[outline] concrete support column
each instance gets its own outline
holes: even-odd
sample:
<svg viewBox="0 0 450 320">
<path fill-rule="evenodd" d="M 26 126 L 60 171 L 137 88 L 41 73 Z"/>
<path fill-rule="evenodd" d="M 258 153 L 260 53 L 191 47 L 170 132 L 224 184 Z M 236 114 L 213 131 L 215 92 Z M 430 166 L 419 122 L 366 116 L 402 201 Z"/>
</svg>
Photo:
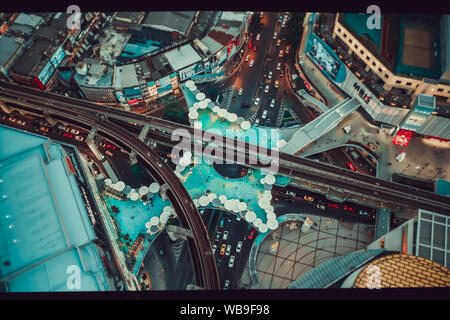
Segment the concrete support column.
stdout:
<svg viewBox="0 0 450 320">
<path fill-rule="evenodd" d="M 5 101 L 0 100 L 0 107 L 2 110 L 3 111 L 8 114 L 9 114 L 13 111 L 3 102 Z"/>
<path fill-rule="evenodd" d="M 91 129 L 87 137 L 87 140 L 85 141 L 92 141 L 94 138 L 98 130 L 96 127 L 95 127 L 91 128 Z"/>
<path fill-rule="evenodd" d="M 145 124 L 142 128 L 138 137 L 138 139 L 144 142 L 145 142 L 145 139 L 150 129 L 150 127 L 146 125 Z M 137 163 L 136 153 L 133 149 L 130 153 L 130 164 L 133 165 Z"/>
</svg>

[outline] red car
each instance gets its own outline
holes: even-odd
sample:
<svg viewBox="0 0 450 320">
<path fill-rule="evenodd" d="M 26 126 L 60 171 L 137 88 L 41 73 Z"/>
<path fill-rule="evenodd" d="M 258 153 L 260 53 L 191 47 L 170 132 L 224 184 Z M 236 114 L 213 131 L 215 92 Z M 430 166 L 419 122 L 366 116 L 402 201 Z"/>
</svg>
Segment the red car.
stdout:
<svg viewBox="0 0 450 320">
<path fill-rule="evenodd" d="M 347 161 L 347 163 L 346 163 L 349 168 L 353 171 L 355 171 L 355 169 L 351 162 Z"/>
<path fill-rule="evenodd" d="M 254 236 L 256 231 L 254 228 L 249 235 L 248 237 L 249 239 L 253 239 Z"/>
<path fill-rule="evenodd" d="M 334 208 L 339 209 L 339 206 L 337 204 L 333 203 L 328 203 L 328 206 Z"/>
<path fill-rule="evenodd" d="M 66 132 L 64 132 L 63 135 L 64 137 L 73 138 L 73 135 Z"/>
</svg>

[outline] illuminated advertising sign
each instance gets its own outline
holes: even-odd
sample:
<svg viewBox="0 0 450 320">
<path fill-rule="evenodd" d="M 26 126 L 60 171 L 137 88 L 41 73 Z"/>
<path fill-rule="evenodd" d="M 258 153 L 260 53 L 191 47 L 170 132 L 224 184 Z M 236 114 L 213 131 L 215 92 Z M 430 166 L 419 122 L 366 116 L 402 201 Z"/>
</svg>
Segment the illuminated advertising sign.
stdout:
<svg viewBox="0 0 450 320">
<path fill-rule="evenodd" d="M 342 63 L 340 60 L 330 47 L 314 34 L 312 33 L 309 38 L 307 46 L 307 50 L 308 54 L 318 67 L 329 77 L 333 80 L 338 82 L 342 82 L 345 78 L 345 68 L 342 67 Z"/>
<path fill-rule="evenodd" d="M 172 89 L 171 78 L 168 76 L 162 78 L 157 81 L 156 81 L 158 89 L 158 93 L 161 93 L 166 91 Z"/>
<path fill-rule="evenodd" d="M 411 112 L 410 114 L 403 123 L 400 127 L 403 129 L 405 129 L 413 131 L 417 131 L 422 125 L 428 117 L 417 113 Z"/>
<path fill-rule="evenodd" d="M 157 94 L 157 89 L 155 81 L 150 81 L 152 82 L 147 83 L 147 88 L 148 86 L 150 96 L 153 96 Z"/>
<path fill-rule="evenodd" d="M 46 85 L 48 81 L 54 73 L 55 72 L 55 68 L 50 61 L 49 61 L 39 74 L 38 77 L 38 78 L 40 81 L 44 86 Z"/>
<path fill-rule="evenodd" d="M 117 91 L 115 92 L 117 100 L 121 103 L 126 103 L 126 100 L 124 95 L 122 91 Z"/>
<path fill-rule="evenodd" d="M 66 55 L 61 45 L 56 51 L 53 56 L 52 56 L 50 60 L 53 65 L 55 68 L 59 67 L 59 66 L 65 57 Z"/>
<path fill-rule="evenodd" d="M 400 129 L 397 133 L 393 138 L 393 144 L 394 144 L 407 147 L 411 139 L 414 134 L 414 131 Z"/>
</svg>

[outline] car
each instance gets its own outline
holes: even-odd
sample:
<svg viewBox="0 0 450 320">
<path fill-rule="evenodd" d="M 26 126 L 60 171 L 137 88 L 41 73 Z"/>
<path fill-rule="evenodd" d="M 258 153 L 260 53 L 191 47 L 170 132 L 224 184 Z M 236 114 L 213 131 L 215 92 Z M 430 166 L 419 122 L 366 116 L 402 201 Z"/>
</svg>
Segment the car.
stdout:
<svg viewBox="0 0 450 320">
<path fill-rule="evenodd" d="M 262 119 L 266 119 L 267 115 L 267 110 L 264 110 L 262 115 Z"/>
<path fill-rule="evenodd" d="M 328 206 L 332 208 L 339 209 L 339 205 L 338 205 L 334 203 L 328 203 Z"/>
<path fill-rule="evenodd" d="M 279 46 L 280 46 L 281 42 L 281 39 L 278 39 L 276 45 Z"/>
<path fill-rule="evenodd" d="M 251 60 L 249 64 L 249 67 L 252 67 L 254 64 L 254 60 Z"/>
<path fill-rule="evenodd" d="M 260 120 L 258 117 L 255 121 L 255 125 L 258 126 L 260 122 Z"/>
<path fill-rule="evenodd" d="M 350 169 L 353 171 L 355 171 L 355 169 L 353 165 L 350 161 L 347 161 L 346 164 L 349 168 Z"/>
<path fill-rule="evenodd" d="M 254 236 L 256 232 L 256 229 L 253 229 L 250 233 L 248 237 L 248 239 L 253 239 Z"/>
<path fill-rule="evenodd" d="M 17 119 L 11 116 L 8 118 L 9 121 L 14 123 L 18 120 Z"/>
<path fill-rule="evenodd" d="M 274 85 L 276 89 L 277 88 L 279 87 L 279 82 L 280 81 L 276 80 Z"/>
<path fill-rule="evenodd" d="M 73 135 L 69 133 L 65 132 L 63 134 L 64 137 L 71 138 L 73 137 Z M 41 127 L 41 130 L 43 130 L 43 128 L 46 128 L 47 130 L 46 132 L 48 132 L 48 128 L 49 127 Z"/>
<path fill-rule="evenodd" d="M 310 202 L 314 202 L 314 197 L 305 195 L 303 198 L 304 200 Z"/>
<path fill-rule="evenodd" d="M 228 237 L 228 231 L 224 231 L 223 237 L 223 241 L 226 241 Z"/>
<path fill-rule="evenodd" d="M 283 50 L 280 50 L 279 55 L 279 57 L 283 57 Z"/>
<path fill-rule="evenodd" d="M 230 256 L 229 262 L 228 266 L 231 268 L 234 266 L 235 256 Z"/>
<path fill-rule="evenodd" d="M 230 255 L 231 251 L 231 245 L 227 245 L 226 248 L 226 250 L 225 255 L 228 256 Z"/>
<path fill-rule="evenodd" d="M 240 88 L 238 92 L 238 95 L 242 95 L 243 91 L 243 88 Z"/>
<path fill-rule="evenodd" d="M 223 227 L 224 226 L 225 218 L 226 217 L 222 217 L 219 224 L 219 227 Z"/>
<path fill-rule="evenodd" d="M 260 101 L 260 97 L 257 97 L 254 103 L 255 107 L 256 106 L 258 105 Z"/>
<path fill-rule="evenodd" d="M 230 281 L 231 280 L 225 280 L 223 288 L 224 290 L 228 290 L 229 289 Z"/>
<path fill-rule="evenodd" d="M 252 50 L 256 52 L 257 51 L 257 47 L 255 46 L 254 45 L 252 49 L 254 49 Z"/>
<path fill-rule="evenodd" d="M 71 129 L 70 132 L 71 133 L 77 135 L 81 132 L 80 131 L 75 129 Z"/>
<path fill-rule="evenodd" d="M 17 125 L 18 124 L 23 126 L 26 125 L 26 122 L 22 120 L 18 119 L 17 121 Z"/>
<path fill-rule="evenodd" d="M 217 232 L 216 234 L 215 241 L 220 241 L 221 233 L 222 232 Z"/>
<path fill-rule="evenodd" d="M 279 17 L 279 21 L 282 21 L 283 17 L 283 15 L 280 15 Z"/>
<path fill-rule="evenodd" d="M 288 54 L 289 52 L 289 50 L 290 46 L 288 46 L 285 51 L 285 54 Z"/>
<path fill-rule="evenodd" d="M 281 68 L 281 63 L 278 63 L 277 66 L 277 68 L 275 69 L 280 70 Z"/>
<path fill-rule="evenodd" d="M 364 215 L 366 215 L 367 217 L 368 213 L 368 212 L 364 210 L 359 210 L 359 214 Z"/>
<path fill-rule="evenodd" d="M 226 248 L 227 248 L 226 244 L 222 244 L 220 251 L 220 255 L 224 255 L 225 253 Z"/>
<path fill-rule="evenodd" d="M 260 36 L 262 36 L 258 33 L 256 37 L 256 41 L 259 41 L 260 40 Z"/>
<path fill-rule="evenodd" d="M 271 79 L 272 78 L 272 74 L 273 74 L 271 70 L 268 74 L 268 79 Z"/>
<path fill-rule="evenodd" d="M 286 22 L 283 20 L 281 27 L 284 28 L 286 26 Z"/>
<path fill-rule="evenodd" d="M 272 99 L 270 103 L 270 107 L 273 108 L 275 104 L 275 99 Z"/>
<path fill-rule="evenodd" d="M 317 204 L 316 207 L 319 209 L 324 210 L 327 208 L 322 204 Z"/>
<path fill-rule="evenodd" d="M 114 155 L 111 151 L 107 150 L 105 152 L 108 156 L 113 157 Z M 165 160 L 167 160 L 166 158 Z"/>
<path fill-rule="evenodd" d="M 49 128 L 45 126 L 40 126 L 40 131 L 45 132 L 49 132 Z M 73 135 L 70 135 L 70 139 L 72 136 Z"/>
<path fill-rule="evenodd" d="M 245 62 L 248 62 L 250 58 L 250 55 L 247 55 L 246 59 L 245 57 Z"/>
<path fill-rule="evenodd" d="M 217 244 L 215 242 L 212 246 L 212 248 L 213 256 L 215 253 L 217 248 Z"/>
<path fill-rule="evenodd" d="M 75 138 L 76 140 L 81 142 L 84 141 L 84 137 L 80 136 L 75 136 Z"/>
<path fill-rule="evenodd" d="M 236 250 L 236 252 L 239 253 L 241 252 L 241 250 L 243 243 L 244 242 L 240 241 L 237 243 Z"/>
<path fill-rule="evenodd" d="M 278 34 L 276 33 L 278 32 L 274 32 L 273 37 L 273 39 L 276 39 Z"/>
<path fill-rule="evenodd" d="M 264 90 L 265 94 L 266 93 L 269 91 L 269 85 L 266 85 L 265 89 Z"/>
<path fill-rule="evenodd" d="M 216 260 L 217 266 L 219 268 L 221 264 L 221 260 L 222 261 L 220 258 Z"/>
</svg>

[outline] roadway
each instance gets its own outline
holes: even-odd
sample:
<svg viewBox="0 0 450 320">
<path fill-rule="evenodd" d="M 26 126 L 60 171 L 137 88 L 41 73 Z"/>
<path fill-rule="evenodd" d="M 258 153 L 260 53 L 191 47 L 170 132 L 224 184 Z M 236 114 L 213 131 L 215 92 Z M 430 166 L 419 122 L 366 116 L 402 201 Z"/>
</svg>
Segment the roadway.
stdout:
<svg viewBox="0 0 450 320">
<path fill-rule="evenodd" d="M 365 194 L 386 203 L 415 208 L 421 208 L 449 214 L 450 198 L 416 188 L 380 179 L 323 163 L 286 154 L 279 153 L 280 169 L 279 173 L 300 179 L 316 182 L 353 193 L 360 194 Z M 66 110 L 75 108 L 81 112 L 89 112 L 128 122 L 162 128 L 168 131 L 167 136 L 170 140 L 170 134 L 174 129 L 185 128 L 193 137 L 194 128 L 151 117 L 133 113 L 84 101 L 7 83 L 0 83 L 0 85 L 4 88 L 0 94 L 6 100 L 18 102 L 25 99 L 30 102 L 39 101 L 44 101 L 47 110 L 51 110 L 55 107 L 53 100 L 57 101 L 59 105 L 66 106 Z M 233 152 L 239 151 L 246 152 L 250 148 L 246 142 L 244 150 L 234 146 Z M 13 96 L 6 94 L 7 89 Z M 246 159 L 253 157 L 247 154 Z M 265 148 L 259 147 L 264 153 Z M 230 138 L 224 138 L 225 142 Z M 223 144 L 218 141 L 218 145 Z"/>
</svg>

